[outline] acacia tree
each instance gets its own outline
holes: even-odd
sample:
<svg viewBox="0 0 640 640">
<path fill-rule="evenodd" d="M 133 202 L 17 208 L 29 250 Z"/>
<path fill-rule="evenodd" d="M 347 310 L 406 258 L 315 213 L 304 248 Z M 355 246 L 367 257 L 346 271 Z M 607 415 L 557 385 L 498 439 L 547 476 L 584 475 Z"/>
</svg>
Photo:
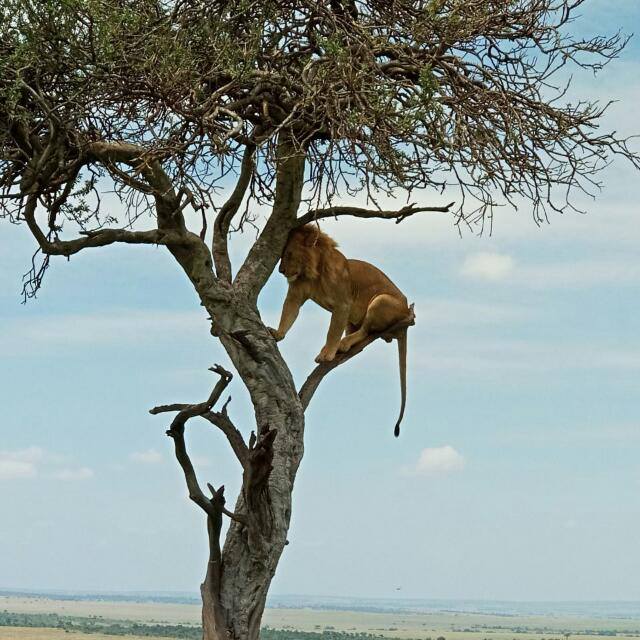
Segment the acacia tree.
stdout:
<svg viewBox="0 0 640 640">
<path fill-rule="evenodd" d="M 256 417 L 248 443 L 223 407 L 214 409 L 232 375 L 220 366 L 212 368 L 221 377 L 206 402 L 155 407 L 152 412 L 177 412 L 169 430 L 192 500 L 206 513 L 211 553 L 202 589 L 205 640 L 257 639 L 267 591 L 286 542 L 294 480 L 303 452 L 304 412 L 323 376 L 366 344 L 316 368 L 299 391 L 257 308 L 257 297 L 275 267 L 291 229 L 326 217 L 353 216 L 401 221 L 421 211 L 451 209 L 409 205 L 388 212 L 377 206 L 376 195 L 452 188 L 460 208 L 451 212 L 454 224 L 482 225 L 496 204 L 529 202 L 536 222 L 574 205 L 573 194 L 597 186 L 595 173 L 617 153 L 639 165 L 626 140 L 597 130 L 606 106 L 590 100 L 565 104 L 565 66 L 598 71 L 624 48 L 623 36 L 579 38 L 571 35 L 570 22 L 584 0 L 329 0 L 325 1 L 217 0 L 5 0 L 0 9 L 0 215 L 12 223 L 25 223 L 39 248 L 24 284 L 25 300 L 37 293 L 52 256 L 64 256 L 117 243 L 163 245 L 176 260 L 210 315 L 211 333 L 219 339 L 251 397 Z M 200 415 L 222 431 L 243 468 L 242 490 L 232 510 L 226 509 L 223 486 L 204 494 L 191 464 L 184 441 L 186 421 Z M 241 265 L 232 268 L 227 245 L 232 231 L 256 224 L 260 232 Z M 122 204 L 116 211 L 104 206 L 99 194 L 114 189 Z M 340 199 L 364 193 L 370 208 L 355 207 Z M 223 548 L 220 541 L 223 517 L 231 519 Z M 264 220 L 255 219 L 256 205 L 269 208 Z"/>
</svg>

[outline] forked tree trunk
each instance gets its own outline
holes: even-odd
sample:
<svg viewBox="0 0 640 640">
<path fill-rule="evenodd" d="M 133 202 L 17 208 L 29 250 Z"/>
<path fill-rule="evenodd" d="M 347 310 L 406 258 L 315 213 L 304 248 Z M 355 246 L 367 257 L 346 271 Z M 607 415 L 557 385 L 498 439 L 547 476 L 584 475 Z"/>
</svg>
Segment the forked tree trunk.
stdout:
<svg viewBox="0 0 640 640">
<path fill-rule="evenodd" d="M 304 410 L 289 371 L 276 346 L 273 338 L 249 304 L 232 296 L 226 305 L 217 300 L 217 313 L 214 327 L 250 393 L 256 420 L 256 428 L 247 444 L 223 408 L 218 414 L 212 410 L 232 375 L 218 367 L 214 369 L 222 376 L 208 401 L 195 405 L 171 405 L 154 409 L 153 413 L 180 410 L 167 433 L 175 440 L 177 457 L 185 473 L 190 497 L 206 511 L 209 540 L 209 558 L 205 579 L 201 587 L 203 606 L 203 640 L 254 640 L 258 638 L 268 590 L 287 540 L 294 480 L 303 454 Z M 224 485 L 217 490 L 209 484 L 213 498 L 205 498 L 186 450 L 184 435 L 186 420 L 197 415 L 204 417 L 222 429 L 243 468 L 242 489 L 233 511 L 225 510 Z M 224 546 L 221 550 L 220 538 L 224 514 L 231 519 Z"/>
<path fill-rule="evenodd" d="M 258 638 L 268 590 L 287 540 L 287 534 L 290 522 L 292 493 L 296 474 L 303 454 L 304 412 L 288 368 L 279 353 L 273 340 L 255 312 L 239 305 L 244 313 L 228 317 L 235 328 L 230 337 L 222 335 L 221 339 L 250 392 L 256 416 L 257 434 L 254 442 L 250 442 L 249 460 L 245 465 L 242 490 L 233 512 L 247 517 L 249 524 L 232 519 L 221 554 L 217 557 L 216 524 L 209 519 L 209 529 L 211 554 L 205 581 L 202 587 L 204 640 L 254 640 Z M 240 342 L 233 335 L 242 335 Z"/>
<path fill-rule="evenodd" d="M 258 638 L 268 589 L 287 541 L 294 481 L 303 453 L 304 411 L 290 372 L 271 335 L 259 316 L 256 304 L 257 295 L 276 265 L 289 230 L 295 223 L 303 182 L 304 158 L 284 141 L 279 142 L 276 190 L 272 214 L 234 283 L 221 287 L 212 270 L 211 254 L 199 240 L 189 247 L 169 246 L 170 250 L 191 281 L 212 321 L 212 333 L 219 338 L 250 394 L 255 414 L 255 433 L 247 447 L 233 426 L 228 427 L 241 441 L 234 449 L 243 466 L 243 488 L 235 506 L 223 549 L 220 549 L 220 531 L 224 509 L 223 486 L 210 501 L 218 511 L 208 511 L 210 554 L 205 580 L 202 586 L 204 640 L 254 640 Z"/>
</svg>

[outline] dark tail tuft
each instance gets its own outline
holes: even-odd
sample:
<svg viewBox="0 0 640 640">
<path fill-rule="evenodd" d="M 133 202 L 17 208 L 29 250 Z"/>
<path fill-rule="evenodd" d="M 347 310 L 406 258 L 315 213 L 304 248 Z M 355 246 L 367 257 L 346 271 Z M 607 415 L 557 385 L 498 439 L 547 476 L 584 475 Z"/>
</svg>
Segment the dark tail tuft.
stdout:
<svg viewBox="0 0 640 640">
<path fill-rule="evenodd" d="M 398 437 L 400 432 L 400 425 L 402 421 L 404 413 L 406 401 L 406 369 L 407 347 L 407 329 L 405 328 L 397 337 L 398 346 L 399 362 L 400 385 L 401 391 L 401 402 L 400 411 L 394 430 L 395 437 Z"/>
</svg>

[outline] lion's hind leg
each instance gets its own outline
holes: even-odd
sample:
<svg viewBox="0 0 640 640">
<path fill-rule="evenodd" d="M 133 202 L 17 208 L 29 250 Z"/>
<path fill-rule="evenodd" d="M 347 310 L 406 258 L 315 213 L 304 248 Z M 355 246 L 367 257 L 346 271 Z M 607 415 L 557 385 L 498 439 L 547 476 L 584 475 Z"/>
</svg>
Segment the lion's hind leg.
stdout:
<svg viewBox="0 0 640 640">
<path fill-rule="evenodd" d="M 362 324 L 359 329 L 345 336 L 341 341 L 338 349 L 339 353 L 348 351 L 356 344 L 367 338 L 369 334 L 381 332 L 399 322 L 407 316 L 407 308 L 405 303 L 397 298 L 389 294 L 380 294 L 372 299 L 368 306 Z"/>
</svg>

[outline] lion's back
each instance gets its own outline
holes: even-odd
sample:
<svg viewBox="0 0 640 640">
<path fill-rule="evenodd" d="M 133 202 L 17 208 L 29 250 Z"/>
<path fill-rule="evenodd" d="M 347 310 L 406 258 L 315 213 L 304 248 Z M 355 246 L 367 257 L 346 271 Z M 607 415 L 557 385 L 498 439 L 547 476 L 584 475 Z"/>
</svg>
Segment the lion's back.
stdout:
<svg viewBox="0 0 640 640">
<path fill-rule="evenodd" d="M 400 299 L 407 303 L 406 297 L 385 273 L 374 265 L 362 260 L 349 259 L 348 262 L 351 281 L 355 296 L 358 298 L 362 297 L 370 299 L 377 295 L 384 294 L 388 294 Z"/>
</svg>

